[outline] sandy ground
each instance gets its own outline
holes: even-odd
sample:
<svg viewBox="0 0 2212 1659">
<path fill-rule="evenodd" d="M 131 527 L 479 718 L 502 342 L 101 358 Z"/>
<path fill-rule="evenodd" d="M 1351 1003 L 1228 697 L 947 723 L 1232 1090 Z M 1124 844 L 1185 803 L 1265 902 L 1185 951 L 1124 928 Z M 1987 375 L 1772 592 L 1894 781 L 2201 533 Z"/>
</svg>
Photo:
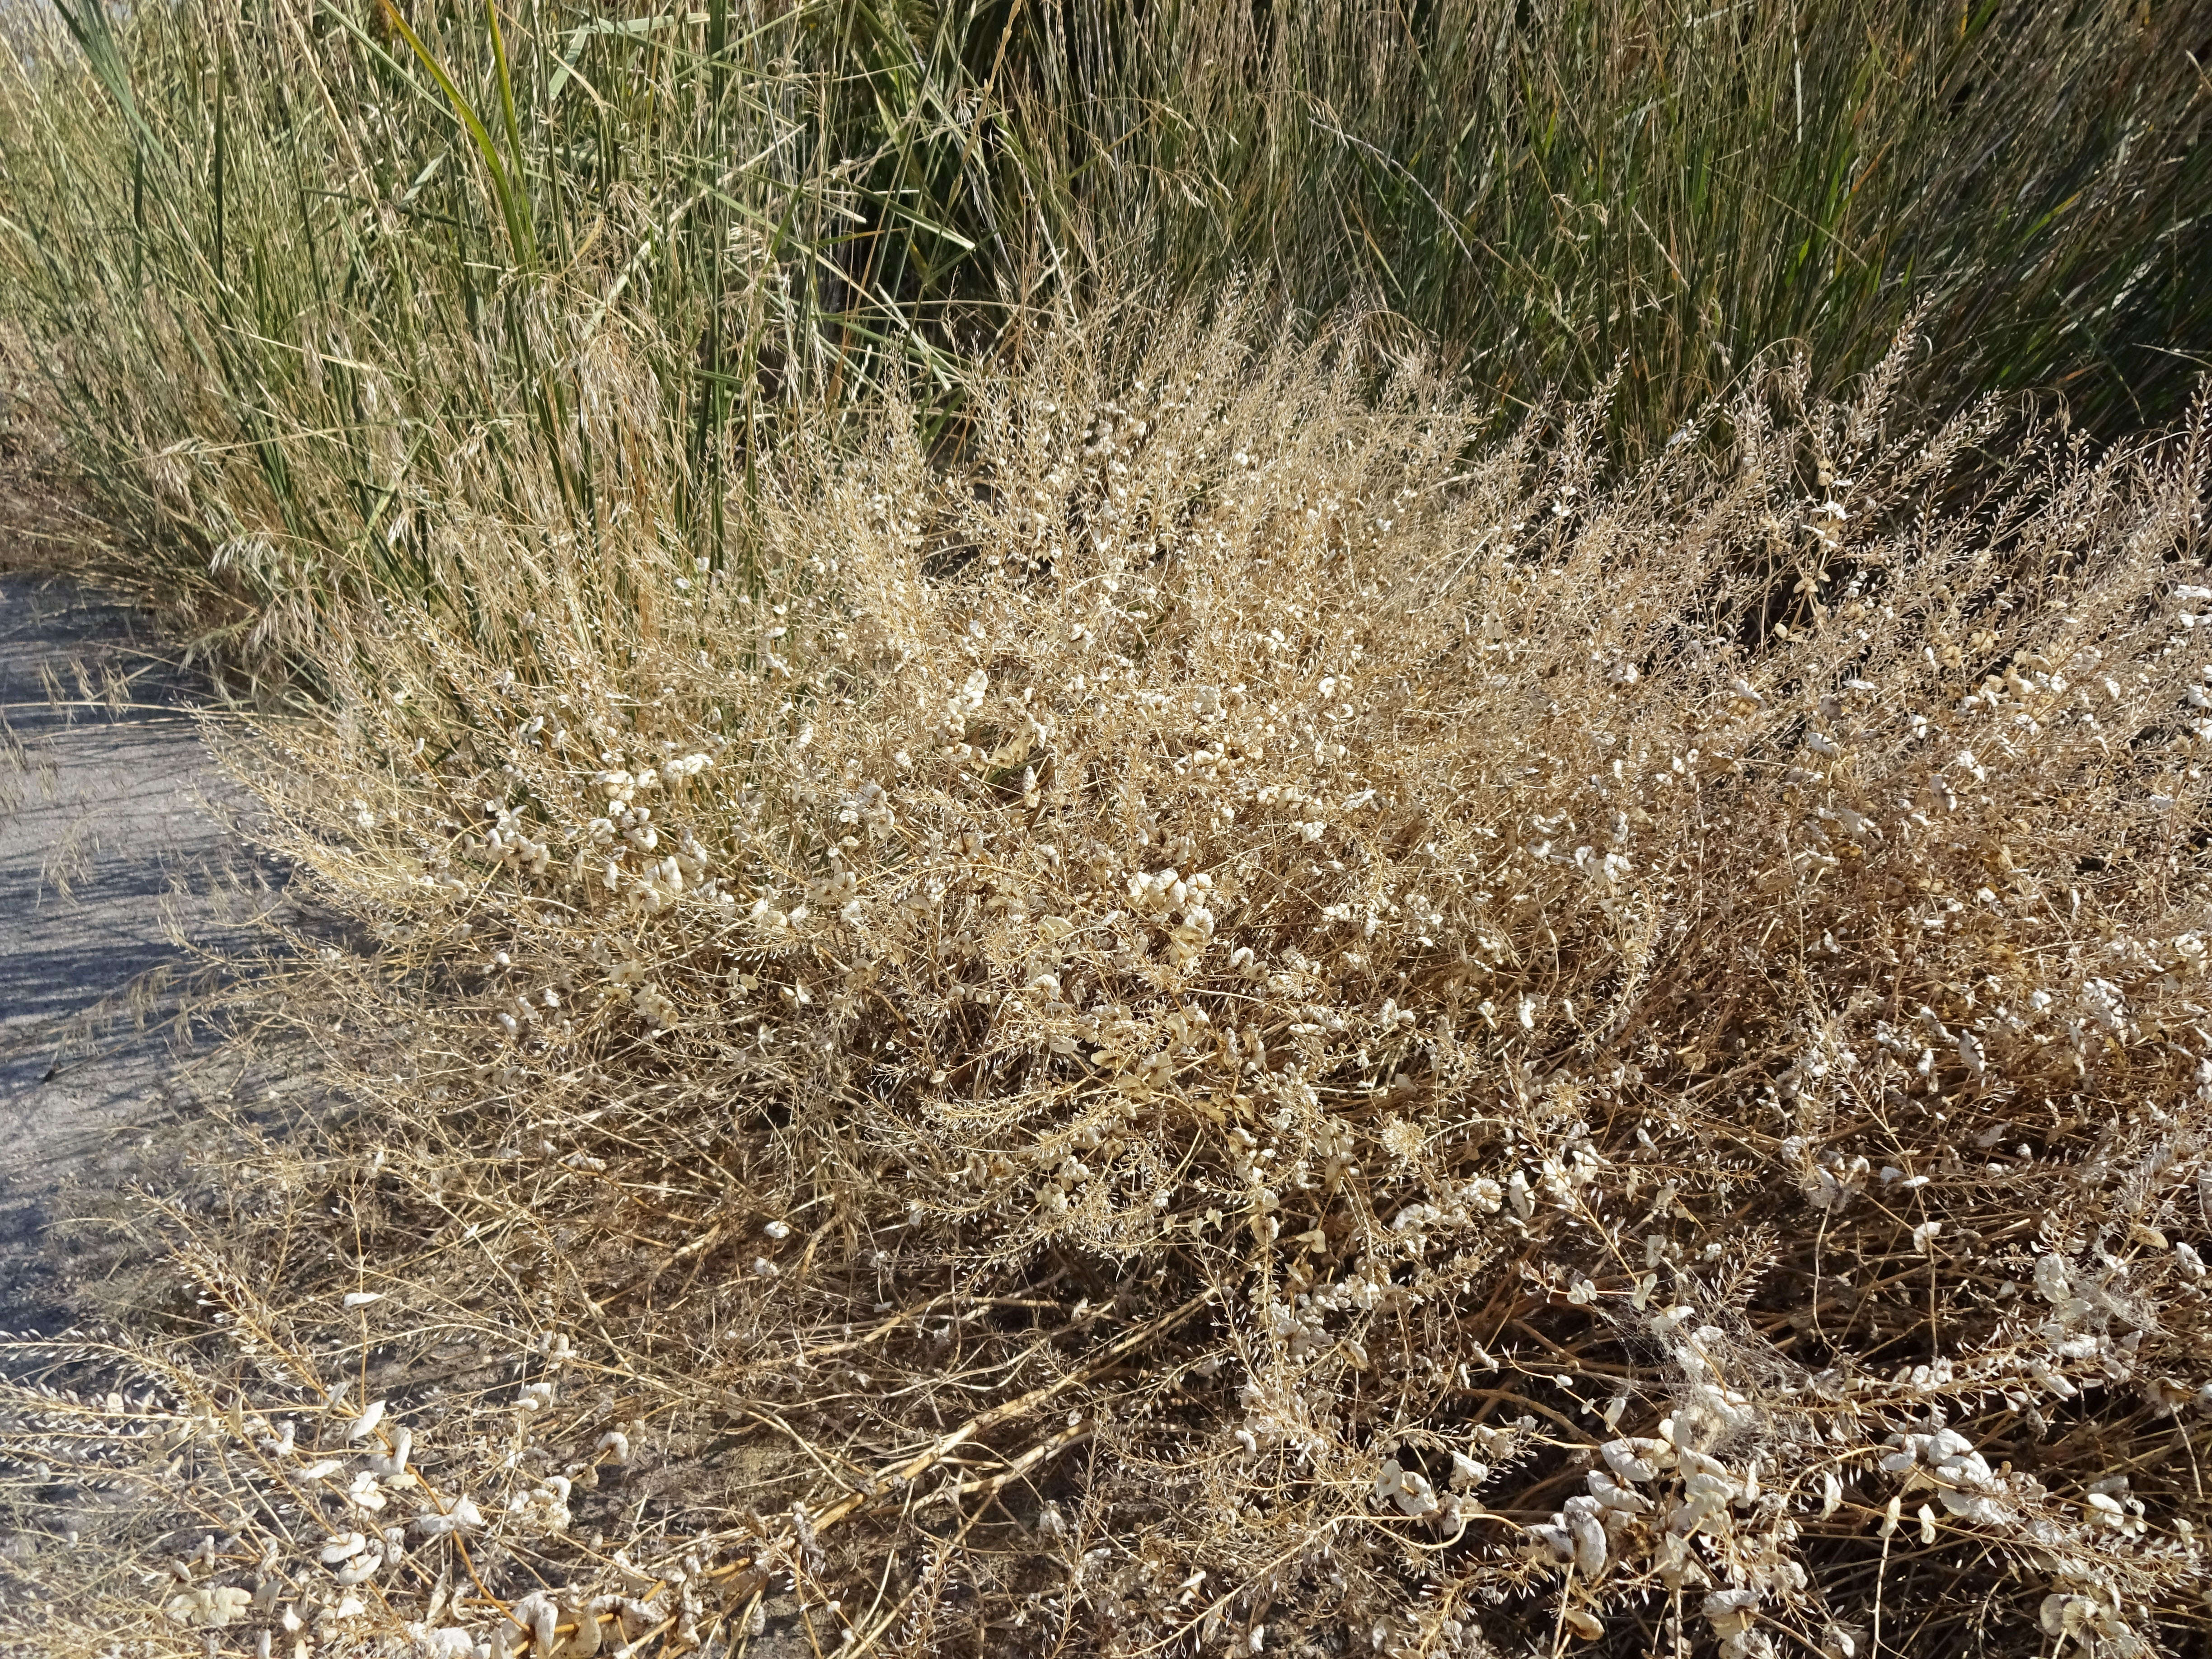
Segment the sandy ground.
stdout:
<svg viewBox="0 0 2212 1659">
<path fill-rule="evenodd" d="M 25 545 L 23 514 L 0 495 L 0 1328 L 52 1330 L 63 1317 L 53 1224 L 119 1179 L 211 1078 L 185 1067 L 191 999 L 213 976 L 201 953 L 251 948 L 259 935 L 252 919 L 277 900 L 276 884 L 225 822 L 240 803 L 210 762 L 193 704 L 204 686 L 176 665 L 133 607 L 60 576 L 24 569 L 40 550 Z"/>
</svg>

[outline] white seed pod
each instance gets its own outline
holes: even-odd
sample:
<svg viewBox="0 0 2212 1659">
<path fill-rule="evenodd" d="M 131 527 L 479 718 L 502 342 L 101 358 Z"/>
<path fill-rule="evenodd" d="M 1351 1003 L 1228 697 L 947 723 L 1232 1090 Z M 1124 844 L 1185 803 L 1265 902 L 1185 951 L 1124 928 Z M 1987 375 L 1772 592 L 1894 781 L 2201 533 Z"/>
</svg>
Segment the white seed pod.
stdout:
<svg viewBox="0 0 2212 1659">
<path fill-rule="evenodd" d="M 366 1551 L 334 1572 L 335 1582 L 342 1587 L 354 1587 L 367 1581 L 385 1565 L 385 1559 L 380 1551 Z"/>
<path fill-rule="evenodd" d="M 1563 1565 L 1572 1562 L 1576 1556 L 1576 1542 L 1564 1524 L 1537 1523 L 1528 1528 L 1529 1534 L 1541 1544 L 1555 1563 Z"/>
<path fill-rule="evenodd" d="M 1591 1496 L 1606 1509 L 1629 1514 L 1648 1513 L 1652 1506 L 1649 1499 L 1632 1488 L 1617 1482 L 1606 1470 L 1593 1468 L 1585 1476 Z"/>
<path fill-rule="evenodd" d="M 1561 1516 L 1574 1543 L 1576 1565 L 1585 1579 L 1594 1580 L 1602 1574 L 1607 1565 L 1607 1540 L 1602 1521 L 1602 1508 L 1594 1497 L 1578 1496 L 1567 1499 Z"/>
<path fill-rule="evenodd" d="M 514 1621 L 531 1632 L 535 1653 L 551 1656 L 556 1651 L 556 1632 L 561 1611 L 553 1597 L 538 1589 L 516 1600 L 510 1607 L 509 1615 Z"/>
<path fill-rule="evenodd" d="M 1760 1594 L 1754 1589 L 1732 1589 L 1711 1592 L 1703 1599 L 1700 1609 L 1719 1637 L 1725 1638 L 1743 1634 L 1752 1627 Z"/>
<path fill-rule="evenodd" d="M 482 1514 L 471 1498 L 463 1495 L 447 1512 L 432 1511 L 416 1517 L 416 1528 L 425 1536 L 435 1537 L 479 1530 L 485 1525 Z"/>
<path fill-rule="evenodd" d="M 1599 1449 L 1601 1455 L 1616 1479 L 1624 1482 L 1647 1482 L 1655 1480 L 1661 1470 L 1674 1462 L 1665 1442 L 1644 1437 L 1626 1437 L 1604 1443 Z"/>
<path fill-rule="evenodd" d="M 371 1471 L 380 1477 L 392 1478 L 404 1474 L 412 1447 L 412 1430 L 403 1425 L 395 1430 L 390 1437 L 392 1447 L 390 1455 L 372 1455 L 367 1461 Z"/>
<path fill-rule="evenodd" d="M 366 1547 L 367 1540 L 363 1534 L 356 1531 L 334 1535 L 326 1541 L 319 1553 L 319 1558 L 323 1565 L 334 1566 L 349 1559 Z"/>
</svg>

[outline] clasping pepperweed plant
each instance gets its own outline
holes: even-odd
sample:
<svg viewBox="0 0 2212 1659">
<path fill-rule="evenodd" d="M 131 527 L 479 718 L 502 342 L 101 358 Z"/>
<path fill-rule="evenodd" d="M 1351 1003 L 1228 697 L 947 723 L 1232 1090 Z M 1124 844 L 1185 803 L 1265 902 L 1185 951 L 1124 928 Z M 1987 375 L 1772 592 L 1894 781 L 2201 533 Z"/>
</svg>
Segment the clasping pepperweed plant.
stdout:
<svg viewBox="0 0 2212 1659">
<path fill-rule="evenodd" d="M 387 598 L 327 653 L 328 717 L 259 729 L 271 835 L 359 936 L 299 969 L 286 1003 L 351 1072 L 356 1113 L 328 1144 L 248 1146 L 202 1197 L 150 1219 L 200 1301 L 162 1328 L 53 1350 L 76 1396 L 15 1388 L 9 1447 L 38 1482 L 134 1488 L 100 1522 L 157 1581 L 106 1581 L 68 1615 L 158 1649 L 469 1656 L 746 1651 L 1312 1654 L 2186 1652 L 2205 1638 L 2208 1144 L 2212 573 L 2206 567 L 2207 410 L 2162 439 L 2098 451 L 1991 404 L 1923 429 L 1891 408 L 1911 337 L 1844 404 L 1813 399 L 1803 362 L 1770 363 L 1632 469 L 1607 463 L 1602 404 L 1540 408 L 1504 443 L 1449 377 L 1382 353 L 1364 317 L 1300 331 L 1231 291 L 1204 312 L 1126 306 L 1065 323 L 967 387 L 965 441 L 930 449 L 896 399 L 763 451 L 750 559 L 698 568 L 644 484 L 611 510 L 594 550 L 490 511 L 482 455 L 452 452 L 418 507 L 430 560 L 483 625 Z M 598 446 L 654 478 L 658 427 L 610 335 Z"/>
</svg>

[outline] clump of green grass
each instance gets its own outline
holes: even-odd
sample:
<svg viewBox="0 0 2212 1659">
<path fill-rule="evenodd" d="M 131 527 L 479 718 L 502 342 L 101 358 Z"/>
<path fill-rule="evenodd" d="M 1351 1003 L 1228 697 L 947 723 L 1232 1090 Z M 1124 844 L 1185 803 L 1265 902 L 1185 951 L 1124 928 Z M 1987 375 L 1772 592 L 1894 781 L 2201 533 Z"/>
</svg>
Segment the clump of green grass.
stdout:
<svg viewBox="0 0 2212 1659">
<path fill-rule="evenodd" d="M 1166 6 L 1069 21 L 1064 46 L 1034 64 L 1049 139 L 1035 140 L 1092 222 L 1142 224 L 1148 252 L 1191 292 L 1218 278 L 1225 256 L 1249 261 L 1309 307 L 1370 295 L 1466 352 L 1483 381 L 1525 403 L 1553 386 L 1586 391 L 1620 370 L 1615 435 L 1656 442 L 1773 341 L 1802 341 L 1833 386 L 1868 370 L 1917 306 L 1924 352 L 1914 372 L 1942 400 L 1979 390 L 2063 385 L 2081 413 L 2109 432 L 2171 416 L 2203 360 L 2208 301 L 2191 274 L 2206 248 L 2205 87 L 2184 15 L 2005 5 L 1678 6 L 1442 0 L 1425 6 Z"/>
<path fill-rule="evenodd" d="M 830 69 L 805 52 L 824 16 L 805 8 L 766 21 L 729 10 L 626 21 L 534 8 L 495 28 L 492 13 L 446 9 L 410 23 L 380 9 L 274 5 L 258 10 L 148 11 L 117 32 L 94 7 L 34 33 L 35 58 L 2 65 L 9 309 L 24 319 L 49 374 L 50 405 L 102 496 L 175 552 L 176 580 L 240 599 L 262 640 L 304 641 L 332 606 L 372 593 L 425 592 L 434 532 L 414 510 L 425 457 L 478 447 L 547 481 L 549 497 L 502 504 L 567 533 L 596 536 L 626 490 L 625 459 L 591 448 L 591 369 L 576 344 L 608 316 L 652 364 L 660 418 L 676 435 L 673 533 L 718 556 L 741 456 L 775 386 L 861 386 L 882 349 L 926 366 L 946 343 L 872 274 L 901 238 L 952 245 L 904 171 L 915 144 L 950 142 L 923 95 L 896 113 L 867 58 L 915 47 L 892 19 L 876 34 L 848 19 Z M 847 276 L 836 263 L 864 243 L 870 263 Z"/>
</svg>

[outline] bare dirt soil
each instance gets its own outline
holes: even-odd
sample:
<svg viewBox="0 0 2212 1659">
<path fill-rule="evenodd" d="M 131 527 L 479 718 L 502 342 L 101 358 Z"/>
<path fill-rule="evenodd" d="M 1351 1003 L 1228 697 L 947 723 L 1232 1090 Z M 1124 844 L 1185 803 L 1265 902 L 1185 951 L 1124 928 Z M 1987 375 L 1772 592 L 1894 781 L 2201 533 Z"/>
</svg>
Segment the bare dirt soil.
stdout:
<svg viewBox="0 0 2212 1659">
<path fill-rule="evenodd" d="M 254 946 L 258 919 L 281 898 L 281 877 L 252 855 L 228 820 L 241 805 L 207 751 L 198 709 L 207 685 L 179 665 L 137 607 L 68 574 L 70 519 L 56 498 L 0 469 L 0 1330 L 50 1329 L 67 1317 L 54 1224 L 92 1206 L 143 1158 L 164 1127 L 181 1123 L 198 1092 L 224 1085 L 219 1067 L 189 1066 L 194 999 L 221 976 L 213 958 Z"/>
</svg>

